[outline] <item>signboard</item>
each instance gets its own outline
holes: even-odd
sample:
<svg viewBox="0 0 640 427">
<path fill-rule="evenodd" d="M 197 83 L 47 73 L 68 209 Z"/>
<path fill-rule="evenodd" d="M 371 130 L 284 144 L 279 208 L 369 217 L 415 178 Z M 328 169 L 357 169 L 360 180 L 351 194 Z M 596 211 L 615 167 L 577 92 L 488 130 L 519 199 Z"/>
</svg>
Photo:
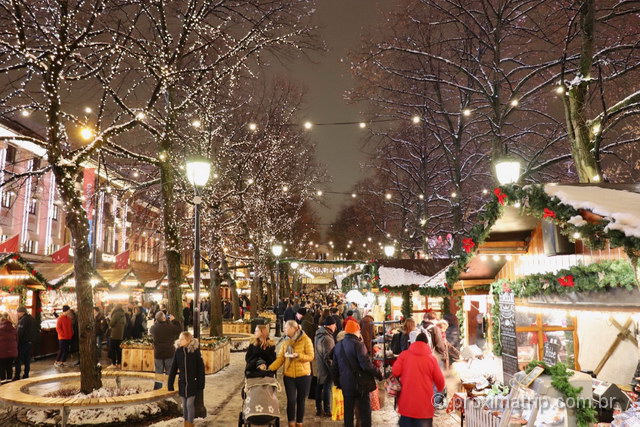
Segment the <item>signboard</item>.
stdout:
<svg viewBox="0 0 640 427">
<path fill-rule="evenodd" d="M 543 360 L 547 365 L 552 366 L 558 363 L 559 359 L 559 352 L 561 348 L 561 343 L 557 338 L 553 337 L 548 341 L 544 343 L 544 347 Z"/>
<path fill-rule="evenodd" d="M 500 313 L 500 336 L 502 348 L 502 358 L 504 382 L 508 383 L 515 373 L 519 372 L 518 363 L 518 355 L 516 333 L 515 298 L 513 292 L 502 292 L 499 297 Z"/>
</svg>

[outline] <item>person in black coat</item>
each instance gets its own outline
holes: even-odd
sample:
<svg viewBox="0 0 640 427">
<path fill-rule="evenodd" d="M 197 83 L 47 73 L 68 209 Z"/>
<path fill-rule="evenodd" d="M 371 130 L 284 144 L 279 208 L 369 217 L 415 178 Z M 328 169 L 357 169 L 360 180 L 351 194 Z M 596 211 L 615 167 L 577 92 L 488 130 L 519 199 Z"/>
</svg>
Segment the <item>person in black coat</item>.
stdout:
<svg viewBox="0 0 640 427">
<path fill-rule="evenodd" d="M 142 308 L 138 305 L 134 310 L 134 314 L 132 322 L 132 328 L 131 333 L 133 339 L 141 339 L 145 332 L 144 320 L 144 316 L 142 312 Z"/>
<path fill-rule="evenodd" d="M 22 306 L 17 308 L 18 322 L 17 330 L 18 340 L 18 356 L 15 361 L 15 367 L 14 380 L 19 380 L 21 373 L 23 363 L 24 365 L 24 373 L 22 377 L 24 379 L 29 378 L 30 368 L 30 364 L 33 348 L 38 338 L 39 330 L 34 318 L 28 313 L 26 308 Z"/>
<path fill-rule="evenodd" d="M 291 300 L 289 300 L 286 310 L 284 311 L 283 320 L 285 323 L 290 320 L 296 320 L 296 311 L 293 306 L 293 304 Z"/>
<path fill-rule="evenodd" d="M 173 362 L 168 377 L 168 390 L 173 392 L 175 379 L 176 375 L 179 374 L 178 384 L 179 386 L 179 394 L 182 398 L 183 402 L 183 415 L 185 426 L 193 426 L 195 415 L 195 400 L 196 396 L 205 386 L 205 369 L 198 342 L 191 333 L 186 331 L 181 333 L 177 342 Z"/>
<path fill-rule="evenodd" d="M 255 335 L 247 350 L 245 357 L 246 366 L 245 369 L 245 378 L 251 378 L 269 376 L 275 375 L 275 372 L 267 370 L 267 367 L 276 360 L 275 343 L 269 339 L 269 331 L 266 325 L 257 325 L 255 331 Z"/>
<path fill-rule="evenodd" d="M 336 381 L 336 386 L 342 390 L 344 398 L 344 427 L 353 427 L 355 406 L 358 405 L 360 412 L 360 419 L 362 427 L 371 427 L 371 410 L 369 393 L 362 393 L 356 387 L 356 378 L 353 369 L 357 369 L 382 381 L 382 375 L 372 364 L 365 346 L 360 337 L 360 327 L 357 322 L 347 322 L 344 339 L 338 342 L 333 351 L 332 375 Z"/>
</svg>

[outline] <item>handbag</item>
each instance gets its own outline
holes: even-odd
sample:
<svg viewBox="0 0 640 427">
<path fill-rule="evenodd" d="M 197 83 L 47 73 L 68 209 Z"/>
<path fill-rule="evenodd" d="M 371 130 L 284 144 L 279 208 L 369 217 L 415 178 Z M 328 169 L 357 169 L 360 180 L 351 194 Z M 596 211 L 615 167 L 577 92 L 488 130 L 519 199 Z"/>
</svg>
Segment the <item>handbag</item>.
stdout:
<svg viewBox="0 0 640 427">
<path fill-rule="evenodd" d="M 362 395 L 362 394 L 369 393 L 377 389 L 375 378 L 370 374 L 364 371 L 358 366 L 353 365 L 353 361 L 345 356 L 344 344 L 341 348 L 343 357 L 347 362 L 350 368 L 354 375 L 355 381 L 355 387 L 357 392 Z"/>
<path fill-rule="evenodd" d="M 369 393 L 370 401 L 370 406 L 372 411 L 377 411 L 381 409 L 381 404 L 379 396 L 379 392 L 378 389 L 377 389 Z"/>
<path fill-rule="evenodd" d="M 402 389 L 402 385 L 398 378 L 399 377 L 392 376 L 387 379 L 385 386 L 386 391 L 389 396 L 395 397 L 399 397 L 400 394 Z"/>
<path fill-rule="evenodd" d="M 341 390 L 335 386 L 332 386 L 332 403 L 331 407 L 332 413 L 332 417 L 331 417 L 333 421 L 342 421 L 344 418 L 344 400 L 343 395 Z"/>
</svg>

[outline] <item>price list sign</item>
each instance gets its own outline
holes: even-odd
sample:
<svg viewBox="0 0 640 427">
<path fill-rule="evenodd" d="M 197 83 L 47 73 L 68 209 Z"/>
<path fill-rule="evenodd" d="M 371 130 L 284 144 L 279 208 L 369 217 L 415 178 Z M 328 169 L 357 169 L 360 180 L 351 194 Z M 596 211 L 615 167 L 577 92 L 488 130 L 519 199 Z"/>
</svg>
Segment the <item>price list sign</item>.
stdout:
<svg viewBox="0 0 640 427">
<path fill-rule="evenodd" d="M 514 374 L 518 372 L 518 357 L 516 333 L 515 298 L 513 292 L 502 292 L 499 297 L 500 311 L 500 336 L 502 348 L 502 357 L 504 381 L 506 384 L 510 381 Z"/>
</svg>

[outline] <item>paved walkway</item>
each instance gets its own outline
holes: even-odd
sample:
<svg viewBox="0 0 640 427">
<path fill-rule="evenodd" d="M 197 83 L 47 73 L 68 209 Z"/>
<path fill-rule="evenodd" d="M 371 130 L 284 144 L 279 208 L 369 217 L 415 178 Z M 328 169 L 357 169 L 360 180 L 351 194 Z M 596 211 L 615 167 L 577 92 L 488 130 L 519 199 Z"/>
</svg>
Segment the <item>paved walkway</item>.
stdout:
<svg viewBox="0 0 640 427">
<path fill-rule="evenodd" d="M 237 425 L 238 417 L 242 404 L 240 391 L 244 383 L 244 352 L 231 354 L 231 362 L 229 366 L 216 374 L 207 376 L 207 382 L 204 395 L 205 405 L 207 409 L 207 418 L 196 420 L 195 426 L 216 426 L 225 427 Z M 373 426 L 388 427 L 397 426 L 398 417 L 393 407 L 392 399 L 386 399 L 385 406 L 379 411 L 373 411 Z M 71 359 L 68 368 L 57 369 L 53 367 L 53 358 L 36 361 L 32 366 L 32 376 L 52 374 L 59 372 L 71 372 L 79 370 L 73 364 L 78 359 Z M 315 416 L 315 401 L 307 400 L 306 409 L 305 426 L 331 426 L 336 427 L 344 424 L 341 422 L 337 422 Z M 459 418 L 440 411 L 436 415 L 434 425 L 438 427 L 455 427 L 460 426 Z M 169 420 L 150 424 L 155 427 L 179 427 L 183 426 L 181 418 Z M 286 398 L 283 389 L 280 394 L 281 416 L 281 425 L 286 427 Z M 4 427 L 20 426 L 20 424 L 7 420 L 6 411 L 0 411 L 0 424 Z M 149 422 L 137 424 L 128 423 L 132 426 L 149 425 Z M 104 359 L 104 366 L 108 366 L 108 360 Z M 2 389 L 0 385 L 0 393 Z"/>
</svg>

